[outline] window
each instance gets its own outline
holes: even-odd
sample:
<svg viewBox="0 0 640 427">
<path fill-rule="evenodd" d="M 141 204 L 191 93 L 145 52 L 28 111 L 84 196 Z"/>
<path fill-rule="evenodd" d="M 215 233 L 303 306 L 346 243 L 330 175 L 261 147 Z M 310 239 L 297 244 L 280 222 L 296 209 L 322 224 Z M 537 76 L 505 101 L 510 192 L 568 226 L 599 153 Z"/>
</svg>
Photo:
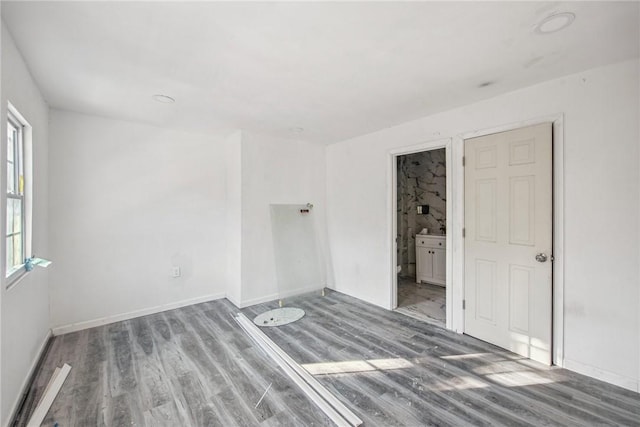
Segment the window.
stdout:
<svg viewBox="0 0 640 427">
<path fill-rule="evenodd" d="M 7 206 L 6 251 L 6 277 L 9 277 L 22 269 L 26 257 L 25 218 L 25 173 L 24 126 L 13 113 L 9 110 L 7 127 L 8 133 L 7 138 Z"/>
</svg>

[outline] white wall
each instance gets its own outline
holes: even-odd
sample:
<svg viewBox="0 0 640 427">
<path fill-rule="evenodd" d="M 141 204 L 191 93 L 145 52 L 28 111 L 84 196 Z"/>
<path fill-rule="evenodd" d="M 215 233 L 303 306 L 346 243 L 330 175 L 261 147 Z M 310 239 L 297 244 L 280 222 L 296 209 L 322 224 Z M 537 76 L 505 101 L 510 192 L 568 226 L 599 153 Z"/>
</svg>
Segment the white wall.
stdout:
<svg viewBox="0 0 640 427">
<path fill-rule="evenodd" d="M 389 202 L 390 168 L 389 151 L 435 139 L 451 137 L 460 144 L 459 134 L 491 128 L 564 112 L 565 143 L 564 188 L 565 323 L 564 362 L 566 367 L 638 390 L 640 350 L 639 294 L 640 290 L 639 193 L 639 66 L 637 60 L 587 71 L 520 90 L 488 100 L 331 145 L 327 151 L 327 218 L 336 289 L 383 307 L 390 307 L 391 247 L 389 228 L 391 209 Z M 453 149 L 460 156 L 459 146 Z"/>
<path fill-rule="evenodd" d="M 278 294 L 269 205 L 275 203 L 313 203 L 320 246 L 326 249 L 325 200 L 325 148 L 316 144 L 273 138 L 239 131 L 225 138 L 214 138 L 55 110 L 51 111 L 50 187 L 51 249 L 55 261 L 51 269 L 51 319 L 55 333 L 62 333 L 204 299 L 226 296 L 239 307 L 276 298 Z M 183 275 L 179 280 L 169 277 L 172 264 L 181 266 Z"/>
<path fill-rule="evenodd" d="M 0 421 L 4 426 L 9 420 L 49 333 L 49 294 L 47 285 L 49 272 L 41 268 L 37 268 L 21 279 L 19 283 L 7 291 L 4 273 L 0 274 L 1 330 L 1 363 L 0 367 L 1 389 Z M 32 252 L 45 258 L 49 255 L 48 240 L 47 218 L 48 188 L 47 170 L 48 132 L 48 107 L 33 80 L 5 25 L 2 26 L 1 48 L 2 52 L 1 111 L 0 178 L 1 188 L 6 188 L 7 101 L 11 103 L 32 126 L 33 177 Z M 4 236 L 6 224 L 6 196 L 3 190 L 0 209 L 0 228 Z M 4 258 L 4 245 L 1 252 Z"/>
<path fill-rule="evenodd" d="M 300 204 L 313 203 L 314 207 L 311 213 L 314 217 L 319 245 L 326 253 L 325 214 L 326 205 L 325 172 L 325 146 L 299 141 L 273 138 L 251 133 L 242 132 L 242 306 L 278 298 L 278 292 L 270 211 L 270 204 Z"/>
<path fill-rule="evenodd" d="M 50 111 L 50 246 L 54 263 L 51 267 L 51 321 L 56 333 L 169 307 L 224 296 L 226 275 L 226 175 L 223 139 L 55 110 Z M 181 266 L 182 277 L 171 278 L 171 266 Z"/>
</svg>

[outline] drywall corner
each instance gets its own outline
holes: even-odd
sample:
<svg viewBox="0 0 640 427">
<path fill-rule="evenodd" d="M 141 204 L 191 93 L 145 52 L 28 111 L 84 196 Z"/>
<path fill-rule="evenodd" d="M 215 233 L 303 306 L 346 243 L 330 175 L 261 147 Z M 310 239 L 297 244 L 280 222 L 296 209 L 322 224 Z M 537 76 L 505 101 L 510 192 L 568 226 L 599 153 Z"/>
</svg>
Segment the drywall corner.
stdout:
<svg viewBox="0 0 640 427">
<path fill-rule="evenodd" d="M 318 242 L 325 259 L 327 255 L 325 207 L 326 195 L 325 179 L 326 151 L 325 146 L 298 140 L 277 138 L 254 133 L 242 132 L 241 169 L 241 221 L 242 287 L 240 304 L 245 307 L 249 302 L 262 301 L 269 296 L 280 295 L 277 278 L 270 208 L 271 204 L 301 204 L 312 203 Z M 327 283 L 319 283 L 318 288 L 324 287 Z M 320 264 L 324 267 L 325 263 L 322 259 Z"/>
<path fill-rule="evenodd" d="M 228 137 L 224 142 L 224 146 L 226 162 L 225 182 L 226 200 L 226 284 L 226 290 L 227 298 L 239 308 L 241 303 L 242 273 L 241 269 L 242 263 L 242 198 L 241 194 L 242 186 L 241 158 L 242 154 L 242 131 L 237 131 Z"/>
<path fill-rule="evenodd" d="M 226 294 L 226 204 L 226 163 L 223 146 L 225 138 L 215 135 L 180 131 L 143 124 L 52 109 L 50 113 L 50 139 L 49 203 L 50 245 L 53 262 L 50 273 L 51 326 L 55 328 L 116 317 L 124 313 L 135 313 L 181 301 Z M 175 266 L 181 272 L 176 276 L 172 275 Z"/>
</svg>

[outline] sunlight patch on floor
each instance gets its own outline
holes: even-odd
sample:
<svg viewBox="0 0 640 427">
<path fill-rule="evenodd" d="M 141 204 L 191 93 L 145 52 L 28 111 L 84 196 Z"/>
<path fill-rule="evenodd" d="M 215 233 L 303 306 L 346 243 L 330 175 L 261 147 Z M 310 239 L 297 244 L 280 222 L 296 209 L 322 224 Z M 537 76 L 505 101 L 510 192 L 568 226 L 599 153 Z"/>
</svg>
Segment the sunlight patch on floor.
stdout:
<svg viewBox="0 0 640 427">
<path fill-rule="evenodd" d="M 313 375 L 325 375 L 379 371 L 412 368 L 413 363 L 401 358 L 393 358 L 391 359 L 382 359 L 358 360 L 335 362 L 327 362 L 304 364 L 301 366 Z"/>
<path fill-rule="evenodd" d="M 441 359 L 450 360 L 463 360 L 481 358 L 490 357 L 495 355 L 491 353 L 472 353 L 468 354 L 462 354 L 446 356 L 442 356 L 440 357 Z"/>
<path fill-rule="evenodd" d="M 511 387 L 531 386 L 532 385 L 548 384 L 556 382 L 554 379 L 547 378 L 530 371 L 523 371 L 519 372 L 513 372 L 490 374 L 484 376 L 489 380 L 504 386 Z"/>
<path fill-rule="evenodd" d="M 472 389 L 485 388 L 491 385 L 478 379 L 470 376 L 459 376 L 446 381 L 439 381 L 435 383 L 427 385 L 428 390 L 440 391 L 461 390 Z"/>
<path fill-rule="evenodd" d="M 506 362 L 499 363 L 487 364 L 483 366 L 478 366 L 470 370 L 479 375 L 489 375 L 507 373 L 512 374 L 514 373 L 527 372 L 531 370 L 531 368 L 519 364 Z"/>
</svg>

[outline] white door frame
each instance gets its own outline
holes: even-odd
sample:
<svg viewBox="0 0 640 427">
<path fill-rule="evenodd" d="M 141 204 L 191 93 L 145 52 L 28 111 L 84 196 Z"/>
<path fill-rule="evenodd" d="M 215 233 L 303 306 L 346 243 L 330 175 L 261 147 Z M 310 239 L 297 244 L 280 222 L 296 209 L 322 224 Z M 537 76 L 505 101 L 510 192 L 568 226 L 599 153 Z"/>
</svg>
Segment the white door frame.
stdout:
<svg viewBox="0 0 640 427">
<path fill-rule="evenodd" d="M 452 237 L 450 231 L 453 226 L 452 201 L 453 190 L 451 168 L 453 156 L 452 151 L 452 142 L 451 138 L 446 138 L 425 142 L 420 144 L 393 150 L 389 152 L 389 160 L 391 164 L 391 180 L 390 205 L 392 210 L 390 231 L 391 233 L 390 237 L 392 242 L 391 267 L 392 274 L 391 281 L 391 309 L 397 308 L 397 244 L 396 240 L 397 234 L 397 157 L 404 155 L 444 148 L 445 149 L 446 169 L 446 279 L 446 328 L 452 329 L 453 277 Z"/>
<path fill-rule="evenodd" d="M 552 162 L 553 184 L 553 220 L 552 224 L 553 234 L 553 270 L 552 311 L 553 315 L 552 324 L 552 364 L 563 367 L 564 363 L 564 115 L 560 113 L 506 125 L 464 133 L 454 138 L 461 161 L 464 150 L 464 140 L 468 139 L 507 131 L 547 122 L 552 122 L 553 142 L 553 158 Z M 460 293 L 464 297 L 464 240 L 462 240 L 462 250 L 457 252 L 458 257 L 454 261 L 454 271 L 463 279 L 455 284 L 461 286 Z M 464 224 L 464 185 L 460 185 L 455 200 L 463 208 L 456 211 L 455 226 L 461 230 Z M 464 184 L 464 170 L 460 167 L 458 178 Z M 462 324 L 459 331 L 464 333 L 464 313 L 461 309 Z"/>
<path fill-rule="evenodd" d="M 391 265 L 390 309 L 397 308 L 397 245 L 395 241 L 397 234 L 397 156 L 441 148 L 446 148 L 446 227 L 447 231 L 446 236 L 446 328 L 459 333 L 464 333 L 464 312 L 462 306 L 464 298 L 464 240 L 462 236 L 462 230 L 464 226 L 464 170 L 462 166 L 465 139 L 492 134 L 547 122 L 553 122 L 553 292 L 552 349 L 553 365 L 564 367 L 564 115 L 559 113 L 514 123 L 462 133 L 453 137 L 434 140 L 389 151 L 390 179 L 389 199 L 387 204 L 392 210 L 391 220 L 388 226 L 391 251 L 390 261 Z"/>
</svg>

